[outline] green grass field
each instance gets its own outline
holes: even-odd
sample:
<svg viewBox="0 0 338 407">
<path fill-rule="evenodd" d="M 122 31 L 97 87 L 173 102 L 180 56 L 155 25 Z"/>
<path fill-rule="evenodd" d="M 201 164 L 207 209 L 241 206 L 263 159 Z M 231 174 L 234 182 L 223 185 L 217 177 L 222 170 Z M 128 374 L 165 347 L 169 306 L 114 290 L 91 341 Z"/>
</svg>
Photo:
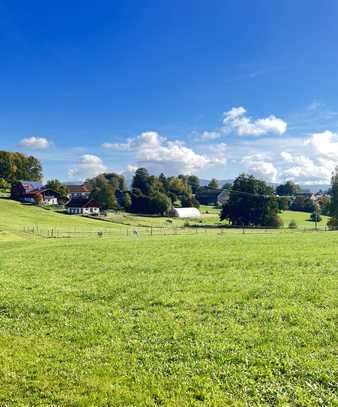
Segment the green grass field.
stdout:
<svg viewBox="0 0 338 407">
<path fill-rule="evenodd" d="M 0 201 L 2 208 L 0 219 L 0 406 L 228 406 L 338 406 L 336 381 L 337 365 L 336 355 L 337 345 L 336 314 L 337 306 L 338 232 L 296 232 L 244 235 L 228 231 L 223 235 L 116 237 L 104 239 L 41 239 L 10 231 L 34 218 L 36 224 L 59 224 L 66 228 L 72 221 L 80 228 L 95 227 L 103 222 L 53 213 L 42 209 Z"/>
<path fill-rule="evenodd" d="M 79 216 L 73 216 L 41 208 L 31 205 L 26 205 L 7 199 L 0 199 L 0 230 L 6 231 L 21 232 L 24 227 L 30 227 L 51 228 L 82 231 L 92 230 L 96 230 L 104 228 L 113 229 L 117 228 L 113 223 L 103 222 Z"/>
</svg>

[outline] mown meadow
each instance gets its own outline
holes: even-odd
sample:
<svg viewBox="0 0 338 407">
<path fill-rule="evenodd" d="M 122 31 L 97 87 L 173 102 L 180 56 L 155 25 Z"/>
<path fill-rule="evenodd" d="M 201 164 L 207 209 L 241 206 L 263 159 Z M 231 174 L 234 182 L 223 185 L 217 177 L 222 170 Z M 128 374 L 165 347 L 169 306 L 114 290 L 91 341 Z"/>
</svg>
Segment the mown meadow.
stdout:
<svg viewBox="0 0 338 407">
<path fill-rule="evenodd" d="M 223 235 L 129 237 L 105 239 L 33 239 L 8 232 L 0 242 L 0 406 L 245 406 L 249 405 L 284 406 L 299 406 L 338 405 L 335 383 L 337 334 L 335 326 L 338 258 L 338 236 L 336 232 L 281 233 L 245 235 L 228 232 Z"/>
</svg>

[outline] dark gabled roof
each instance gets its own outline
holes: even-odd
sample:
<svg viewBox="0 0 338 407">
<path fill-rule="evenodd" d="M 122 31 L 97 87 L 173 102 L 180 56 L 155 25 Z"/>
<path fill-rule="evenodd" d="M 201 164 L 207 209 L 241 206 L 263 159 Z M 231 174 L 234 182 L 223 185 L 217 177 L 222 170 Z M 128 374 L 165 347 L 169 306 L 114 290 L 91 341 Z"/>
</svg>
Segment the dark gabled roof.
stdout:
<svg viewBox="0 0 338 407">
<path fill-rule="evenodd" d="M 35 190 L 41 189 L 43 186 L 41 182 L 33 181 L 29 181 L 23 180 L 25 181 L 19 181 L 18 184 L 22 184 L 21 185 L 27 193 L 28 192 Z"/>
<path fill-rule="evenodd" d="M 98 202 L 93 199 L 87 198 L 72 198 L 66 205 L 67 208 L 79 208 L 94 207 L 101 208 L 101 206 Z"/>
</svg>

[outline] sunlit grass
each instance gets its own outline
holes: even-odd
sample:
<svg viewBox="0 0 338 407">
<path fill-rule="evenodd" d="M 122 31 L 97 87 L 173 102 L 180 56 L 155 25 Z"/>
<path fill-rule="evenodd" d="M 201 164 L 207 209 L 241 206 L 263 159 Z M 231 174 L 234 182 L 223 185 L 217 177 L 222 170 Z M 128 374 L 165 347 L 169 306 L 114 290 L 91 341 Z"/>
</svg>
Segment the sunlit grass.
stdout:
<svg viewBox="0 0 338 407">
<path fill-rule="evenodd" d="M 334 382 L 336 333 L 335 322 L 338 235 L 334 232 L 304 234 L 294 233 L 262 235 L 227 234 L 223 236 L 176 236 L 145 238 L 130 237 L 108 240 L 74 240 L 0 241 L 0 377 L 0 406 L 150 406 L 293 405 L 306 406 L 333 405 L 336 401 Z"/>
</svg>

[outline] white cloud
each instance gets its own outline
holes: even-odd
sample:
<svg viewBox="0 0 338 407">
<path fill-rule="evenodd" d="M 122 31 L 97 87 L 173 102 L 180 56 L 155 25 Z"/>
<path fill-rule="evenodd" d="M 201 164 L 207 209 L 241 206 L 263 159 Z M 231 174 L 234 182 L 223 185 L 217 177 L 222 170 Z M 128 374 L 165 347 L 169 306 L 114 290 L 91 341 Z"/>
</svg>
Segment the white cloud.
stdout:
<svg viewBox="0 0 338 407">
<path fill-rule="evenodd" d="M 119 150 L 128 150 L 134 152 L 137 163 L 137 166 L 146 166 L 150 171 L 155 173 L 164 172 L 171 175 L 181 173 L 191 173 L 212 165 L 224 164 L 225 160 L 224 153 L 224 145 L 218 150 L 217 154 L 213 154 L 213 156 L 209 156 L 196 153 L 191 148 L 187 147 L 183 141 L 177 140 L 172 141 L 164 137 L 153 131 L 145 132 L 134 138 L 128 139 L 127 143 L 119 144 Z M 117 149 L 117 145 L 114 145 L 113 149 Z M 105 145 L 110 144 L 105 142 Z"/>
<path fill-rule="evenodd" d="M 293 157 L 292 156 L 289 152 L 284 152 L 284 151 L 280 153 L 281 158 L 285 161 L 287 162 L 291 162 L 293 161 Z"/>
<path fill-rule="evenodd" d="M 268 182 L 276 182 L 278 172 L 275 166 L 271 162 L 267 161 L 266 162 L 267 156 L 266 154 L 251 154 L 253 155 L 248 155 L 242 158 L 241 163 L 246 167 L 248 172 L 253 175 Z"/>
<path fill-rule="evenodd" d="M 250 117 L 246 116 L 246 109 L 243 107 L 234 107 L 229 111 L 224 113 L 223 125 L 225 126 L 221 129 L 225 132 L 233 132 L 241 136 L 261 136 L 267 134 L 274 134 L 281 135 L 285 133 L 287 129 L 287 123 L 283 120 L 273 115 L 271 115 L 266 118 L 262 118 L 254 120 Z"/>
<path fill-rule="evenodd" d="M 103 142 L 102 147 L 106 149 L 117 150 L 121 151 L 124 150 L 128 150 L 129 148 L 129 147 L 128 143 L 104 143 Z"/>
<path fill-rule="evenodd" d="M 204 131 L 204 132 L 200 134 L 199 139 L 202 141 L 211 141 L 219 139 L 221 136 L 221 134 L 219 132 L 215 131 Z"/>
<path fill-rule="evenodd" d="M 281 174 L 281 179 L 285 181 L 286 180 L 291 180 L 295 181 L 299 183 L 307 184 L 312 183 L 316 184 L 320 184 L 329 183 L 332 172 L 335 166 L 335 162 L 330 160 L 324 159 L 320 157 L 317 157 L 317 162 L 303 155 L 293 155 L 289 153 L 284 152 L 280 154 L 287 163 L 293 164 L 295 165 L 284 170 Z"/>
<path fill-rule="evenodd" d="M 33 149 L 38 149 L 42 150 L 46 149 L 50 147 L 50 142 L 45 138 L 40 137 L 36 137 L 32 136 L 34 137 L 23 138 L 18 144 L 21 148 L 22 147 Z"/>
<path fill-rule="evenodd" d="M 68 171 L 68 176 L 72 179 L 83 180 L 87 178 L 94 177 L 106 171 L 107 169 L 100 157 L 95 155 L 87 154 L 83 154 L 80 158 L 76 164 L 76 166 Z"/>
<path fill-rule="evenodd" d="M 338 134 L 332 132 L 328 130 L 321 133 L 314 133 L 311 138 L 306 141 L 314 148 L 316 152 L 325 156 L 338 158 Z"/>
</svg>

